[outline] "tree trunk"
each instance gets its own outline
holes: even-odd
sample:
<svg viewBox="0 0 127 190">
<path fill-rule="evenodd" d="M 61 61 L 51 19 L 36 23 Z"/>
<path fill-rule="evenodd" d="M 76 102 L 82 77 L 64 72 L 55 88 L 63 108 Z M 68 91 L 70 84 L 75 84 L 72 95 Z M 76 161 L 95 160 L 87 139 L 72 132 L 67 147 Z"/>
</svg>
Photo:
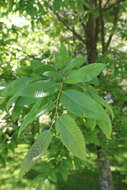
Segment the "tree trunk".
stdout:
<svg viewBox="0 0 127 190">
<path fill-rule="evenodd" d="M 97 48 L 98 36 L 100 31 L 99 28 L 99 22 L 98 24 L 99 19 L 94 17 L 95 16 L 91 13 L 90 12 L 89 17 L 87 23 L 85 32 L 86 36 L 86 41 L 87 57 L 89 65 L 91 63 L 97 62 L 97 54 L 98 56 Z M 107 153 L 102 147 L 97 147 L 97 161 L 99 169 L 100 179 L 100 189 L 103 190 L 113 190 L 112 174 L 110 168 L 110 164 Z M 89 4 L 93 7 L 96 6 L 97 1 L 95 0 L 88 0 Z"/>
<path fill-rule="evenodd" d="M 88 63 L 93 63 L 97 61 L 97 48 L 98 32 L 98 26 L 100 25 L 97 25 L 97 21 L 98 21 L 92 13 L 90 13 L 89 16 L 86 26 L 85 30 L 86 36 L 86 43 L 87 55 Z M 96 0 L 88 0 L 89 3 L 92 8 L 94 8 L 96 5 Z"/>
<path fill-rule="evenodd" d="M 100 184 L 101 190 L 111 190 L 115 189 L 113 187 L 112 174 L 110 168 L 110 164 L 107 153 L 105 150 L 100 147 L 97 147 L 97 156 L 98 160 L 97 158 L 99 168 L 100 176 Z"/>
</svg>

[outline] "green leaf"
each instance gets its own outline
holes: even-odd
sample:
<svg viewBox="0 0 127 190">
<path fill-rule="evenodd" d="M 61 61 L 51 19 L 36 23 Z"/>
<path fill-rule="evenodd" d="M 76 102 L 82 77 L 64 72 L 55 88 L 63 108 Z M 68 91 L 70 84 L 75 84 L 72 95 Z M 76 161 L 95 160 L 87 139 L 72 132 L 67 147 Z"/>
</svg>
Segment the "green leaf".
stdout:
<svg viewBox="0 0 127 190">
<path fill-rule="evenodd" d="M 83 63 L 84 65 L 85 60 L 84 57 L 75 57 L 77 58 L 72 58 L 71 60 L 67 65 L 64 70 L 64 71 L 68 71 L 74 68 L 79 68 Z"/>
<path fill-rule="evenodd" d="M 42 179 L 37 186 L 36 189 L 37 190 L 42 190 L 43 183 L 44 183 Z"/>
<path fill-rule="evenodd" d="M 39 135 L 37 139 L 28 152 L 21 166 L 20 176 L 22 176 L 26 174 L 33 166 L 38 158 L 43 155 L 44 155 L 51 141 L 52 137 L 50 130 L 46 130 L 44 131 Z"/>
<path fill-rule="evenodd" d="M 22 124 L 19 130 L 19 134 L 17 135 L 20 135 L 30 123 L 32 123 L 35 119 L 44 114 L 47 112 L 51 111 L 55 106 L 54 102 L 50 102 L 45 104 L 45 100 L 41 101 L 43 100 L 41 100 L 37 102 L 32 108 L 30 112 L 26 115 L 25 119 Z"/>
<path fill-rule="evenodd" d="M 112 119 L 114 118 L 114 114 L 111 107 L 102 97 L 98 96 L 98 95 L 93 87 L 89 86 L 86 87 L 86 88 L 90 96 L 97 102 L 106 108 L 107 112 L 111 115 Z"/>
<path fill-rule="evenodd" d="M 64 3 L 60 0 L 54 0 L 53 3 L 53 7 L 54 11 L 59 11 L 63 4 Z"/>
<path fill-rule="evenodd" d="M 97 77 L 102 71 L 106 66 L 105 64 L 99 63 L 93 63 L 95 64 L 90 64 L 85 66 L 80 69 L 80 70 L 82 74 L 82 81 L 84 82 L 88 82 Z"/>
<path fill-rule="evenodd" d="M 64 91 L 61 97 L 61 103 L 66 107 L 68 111 L 78 116 L 83 117 L 95 119 L 100 119 L 105 118 L 106 113 L 105 112 L 103 108 L 91 98 L 83 93 L 79 91 L 75 90 L 66 90 L 68 91 Z"/>
<path fill-rule="evenodd" d="M 93 131 L 95 129 L 96 125 L 96 120 L 94 119 L 87 119 L 85 122 L 85 126 L 89 128 Z"/>
<path fill-rule="evenodd" d="M 5 89 L 2 90 L 1 95 L 2 96 L 17 96 L 17 98 L 24 87 L 25 89 L 26 84 L 27 86 L 30 81 L 27 77 L 23 77 L 21 78 L 11 82 L 6 85 Z"/>
<path fill-rule="evenodd" d="M 36 113 L 37 114 L 41 104 L 41 101 L 39 101 L 35 104 L 34 105 L 29 113 L 26 115 L 24 120 L 21 126 L 20 127 L 18 134 L 19 137 L 20 135 L 28 125 L 34 121 L 36 117 Z"/>
<path fill-rule="evenodd" d="M 50 79 L 55 80 L 61 80 L 63 78 L 62 73 L 54 71 L 47 71 L 42 74 Z"/>
<path fill-rule="evenodd" d="M 36 117 L 39 117 L 48 112 L 49 112 L 55 108 L 55 103 L 53 102 L 49 102 L 44 105 L 39 109 L 37 114 Z"/>
<path fill-rule="evenodd" d="M 19 95 L 22 91 L 30 82 L 29 78 L 25 77 L 23 77 L 21 78 L 11 82 L 8 84 L 7 84 L 6 88 L 2 91 L 1 95 L 4 96 L 19 96 Z"/>
<path fill-rule="evenodd" d="M 27 106 L 32 104 L 35 103 L 41 99 L 38 99 L 34 97 L 35 98 L 27 97 L 19 97 L 19 99 L 18 99 L 16 104 L 18 104 L 16 105 L 21 107 L 27 105 Z"/>
<path fill-rule="evenodd" d="M 67 65 L 70 60 L 70 57 L 67 50 L 65 46 L 62 45 L 59 51 L 60 52 L 58 52 L 55 54 L 54 63 L 56 69 L 60 69 L 64 67 L 66 66 L 64 65 Z"/>
<path fill-rule="evenodd" d="M 35 59 L 31 61 L 31 65 L 32 69 L 33 72 L 38 74 L 42 74 L 43 72 L 50 71 L 54 70 L 54 69 L 51 65 L 42 63 L 40 60 L 37 60 Z"/>
<path fill-rule="evenodd" d="M 95 86 L 99 86 L 100 82 L 98 77 L 95 78 L 90 81 L 90 85 L 91 84 Z"/>
<path fill-rule="evenodd" d="M 44 81 L 40 81 L 34 82 L 30 84 L 25 88 L 24 89 L 20 95 L 22 96 L 29 97 L 33 97 L 40 98 L 50 95 L 54 93 L 58 90 L 58 84 L 56 82 L 52 81 L 47 81 L 48 80 Z"/>
<path fill-rule="evenodd" d="M 63 143 L 69 151 L 71 151 L 74 155 L 83 160 L 85 159 L 86 155 L 85 143 L 84 138 L 82 134 L 82 133 L 78 127 L 76 123 L 70 116 L 66 114 L 67 115 L 64 115 L 60 117 L 59 118 L 56 123 L 56 129 L 58 133 L 60 136 L 60 138 Z"/>
<path fill-rule="evenodd" d="M 7 107 L 6 105 L 7 109 L 8 110 L 11 105 L 16 102 L 16 101 L 18 97 L 15 95 L 11 97 L 7 103 Z"/>
<path fill-rule="evenodd" d="M 88 82 L 92 80 L 98 75 L 99 75 L 101 71 L 105 68 L 105 65 L 100 63 L 93 63 L 95 64 L 91 64 L 83 67 L 81 69 L 75 70 L 70 71 L 66 79 L 65 78 L 65 83 L 69 83 L 73 84 L 81 82 Z"/>
<path fill-rule="evenodd" d="M 97 124 L 105 135 L 109 140 L 111 138 L 112 126 L 110 119 L 107 114 L 107 119 L 105 120 L 99 120 L 98 119 Z"/>
<path fill-rule="evenodd" d="M 18 120 L 22 110 L 22 107 L 17 106 L 17 101 L 12 111 L 12 115 L 11 116 L 13 121 L 14 121 Z"/>
<path fill-rule="evenodd" d="M 74 84 L 77 83 L 83 82 L 82 79 L 82 72 L 81 74 L 80 70 L 74 70 L 70 71 L 67 77 L 64 81 L 66 83 Z"/>
</svg>

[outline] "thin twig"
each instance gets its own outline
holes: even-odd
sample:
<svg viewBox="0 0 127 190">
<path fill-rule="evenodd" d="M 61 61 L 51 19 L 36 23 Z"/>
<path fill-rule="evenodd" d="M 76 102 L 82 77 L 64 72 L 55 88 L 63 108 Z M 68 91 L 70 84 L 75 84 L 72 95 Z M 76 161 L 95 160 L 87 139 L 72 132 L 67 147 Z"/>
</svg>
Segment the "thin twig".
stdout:
<svg viewBox="0 0 127 190">
<path fill-rule="evenodd" d="M 113 3 L 107 7 L 105 7 L 105 10 L 113 8 L 117 6 L 120 6 L 118 5 L 126 0 L 118 0 L 114 3 Z"/>
<path fill-rule="evenodd" d="M 69 23 L 68 24 L 68 20 L 64 20 L 66 19 L 57 12 L 54 12 L 51 7 L 49 7 L 50 9 L 60 22 L 63 23 L 66 28 L 73 33 L 74 36 L 78 38 L 81 42 L 85 43 L 85 39 L 83 38 L 82 37 L 79 33 L 77 33 L 75 29 L 71 27 Z"/>
<path fill-rule="evenodd" d="M 111 30 L 111 32 L 107 41 L 107 42 L 105 46 L 105 50 L 107 50 L 110 44 L 114 34 L 116 30 L 118 19 L 119 21 L 119 13 L 120 7 L 118 7 L 120 6 L 116 7 L 116 9 L 114 17 L 113 26 Z"/>
<path fill-rule="evenodd" d="M 107 0 L 103 7 L 103 9 L 105 9 L 109 3 L 110 1 L 111 0 Z"/>
<path fill-rule="evenodd" d="M 54 117 L 53 117 L 51 126 L 49 127 L 52 128 L 54 123 L 55 123 L 56 120 L 59 115 L 58 116 L 58 111 L 60 100 L 61 95 L 63 87 L 63 81 L 61 81 L 60 86 L 60 87 L 56 100 L 56 104 Z"/>
</svg>

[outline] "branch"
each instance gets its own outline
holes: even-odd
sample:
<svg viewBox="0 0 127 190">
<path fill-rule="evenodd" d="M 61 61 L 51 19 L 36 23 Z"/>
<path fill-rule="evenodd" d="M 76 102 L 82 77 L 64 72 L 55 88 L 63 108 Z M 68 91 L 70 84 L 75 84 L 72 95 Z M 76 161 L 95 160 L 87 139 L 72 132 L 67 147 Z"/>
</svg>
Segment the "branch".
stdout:
<svg viewBox="0 0 127 190">
<path fill-rule="evenodd" d="M 111 30 L 111 33 L 108 40 L 107 41 L 105 48 L 105 50 L 107 50 L 111 42 L 111 41 L 116 29 L 118 20 L 119 20 L 119 16 L 120 6 L 117 6 L 116 8 L 114 17 L 113 26 Z M 120 1 L 118 1 L 120 0 L 116 1 L 120 3 Z"/>
<path fill-rule="evenodd" d="M 110 0 L 107 0 L 103 8 L 104 10 L 106 8 L 109 3 Z"/>
<path fill-rule="evenodd" d="M 118 0 L 114 3 L 113 3 L 107 7 L 105 7 L 105 10 L 109 9 L 114 8 L 117 6 L 120 6 L 118 5 L 126 0 Z"/>
<path fill-rule="evenodd" d="M 99 0 L 99 7 L 100 17 L 101 31 L 100 30 L 101 34 L 101 38 L 102 48 L 102 53 L 106 52 L 105 51 L 105 34 L 104 21 L 104 17 L 102 5 L 102 0 Z"/>
<path fill-rule="evenodd" d="M 63 15 L 62 17 L 59 13 L 55 12 L 53 12 L 52 8 L 50 6 L 50 10 L 52 10 L 53 14 L 56 16 L 59 21 L 63 23 L 66 28 L 73 33 L 74 36 L 78 38 L 78 39 L 84 43 L 85 43 L 85 39 L 83 38 L 82 37 L 80 34 L 75 31 L 75 29 L 70 26 L 67 20 L 66 21 L 64 17 L 63 19 Z"/>
</svg>

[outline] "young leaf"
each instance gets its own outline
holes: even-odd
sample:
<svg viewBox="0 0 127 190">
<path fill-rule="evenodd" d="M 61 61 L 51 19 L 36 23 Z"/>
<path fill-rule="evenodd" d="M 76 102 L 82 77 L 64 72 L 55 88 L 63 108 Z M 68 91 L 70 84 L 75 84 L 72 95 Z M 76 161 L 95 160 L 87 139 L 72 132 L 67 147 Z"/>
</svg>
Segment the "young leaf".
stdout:
<svg viewBox="0 0 127 190">
<path fill-rule="evenodd" d="M 70 61 L 70 57 L 66 48 L 63 44 L 60 49 L 60 51 L 55 54 L 54 64 L 56 69 L 60 69 L 64 67 L 65 67 L 66 64 Z"/>
<path fill-rule="evenodd" d="M 26 174 L 33 166 L 38 158 L 42 155 L 44 155 L 51 141 L 52 137 L 50 130 L 46 130 L 42 132 L 43 133 L 39 135 L 37 139 L 28 152 L 21 166 L 20 176 L 22 176 Z"/>
<path fill-rule="evenodd" d="M 89 128 L 93 131 L 95 129 L 96 125 L 96 120 L 94 119 L 87 119 L 85 122 L 85 126 Z"/>
<path fill-rule="evenodd" d="M 69 111 L 74 114 L 78 116 L 83 117 L 95 119 L 105 119 L 105 116 L 106 114 L 103 108 L 91 98 L 83 93 L 79 91 L 75 90 L 66 90 L 68 91 L 64 91 L 61 97 L 61 102 L 68 110 Z"/>
<path fill-rule="evenodd" d="M 60 136 L 60 138 L 63 143 L 69 151 L 71 151 L 74 155 L 83 160 L 85 159 L 86 153 L 84 138 L 82 134 L 82 133 L 78 127 L 76 123 L 70 116 L 66 114 L 67 115 L 64 115 L 60 117 L 59 118 L 56 123 L 56 129 L 58 133 Z"/>
</svg>

